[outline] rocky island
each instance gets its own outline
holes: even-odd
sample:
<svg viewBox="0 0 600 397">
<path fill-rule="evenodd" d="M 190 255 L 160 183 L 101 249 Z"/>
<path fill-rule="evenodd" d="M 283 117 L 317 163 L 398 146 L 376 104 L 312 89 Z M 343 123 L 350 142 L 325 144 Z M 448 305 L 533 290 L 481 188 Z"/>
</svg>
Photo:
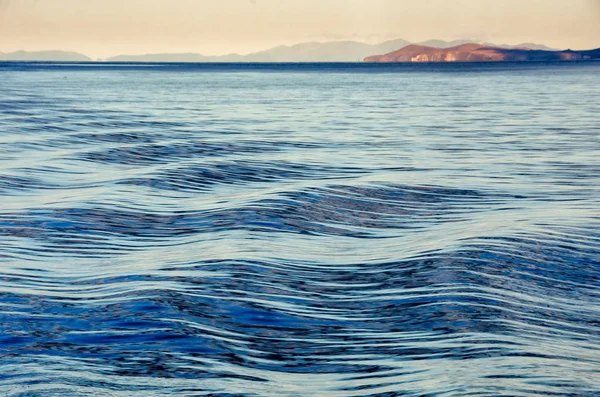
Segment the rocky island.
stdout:
<svg viewBox="0 0 600 397">
<path fill-rule="evenodd" d="M 562 51 L 534 50 L 526 47 L 516 48 L 505 48 L 472 43 L 468 43 L 448 48 L 439 48 L 421 45 L 409 45 L 398 50 L 382 55 L 367 56 L 363 61 L 373 63 L 418 62 L 490 62 L 503 61 L 524 62 L 559 61 L 600 60 L 600 49 L 581 51 L 566 50 Z"/>
</svg>

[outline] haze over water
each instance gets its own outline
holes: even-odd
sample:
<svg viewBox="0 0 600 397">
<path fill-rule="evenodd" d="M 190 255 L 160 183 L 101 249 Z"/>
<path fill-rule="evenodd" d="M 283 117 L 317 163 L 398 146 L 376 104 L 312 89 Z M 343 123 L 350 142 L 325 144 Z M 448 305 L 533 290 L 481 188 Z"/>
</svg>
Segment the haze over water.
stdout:
<svg viewBox="0 0 600 397">
<path fill-rule="evenodd" d="M 81 65 L 0 63 L 0 394 L 11 396 L 508 396 L 551 395 L 594 396 L 600 394 L 600 164 L 599 63 L 546 64 L 328 65 Z"/>
</svg>

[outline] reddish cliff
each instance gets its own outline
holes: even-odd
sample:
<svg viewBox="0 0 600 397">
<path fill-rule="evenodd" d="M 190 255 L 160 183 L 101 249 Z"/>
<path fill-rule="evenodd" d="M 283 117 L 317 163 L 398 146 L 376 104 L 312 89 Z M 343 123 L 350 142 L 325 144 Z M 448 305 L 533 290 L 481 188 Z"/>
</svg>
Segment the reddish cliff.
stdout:
<svg viewBox="0 0 600 397">
<path fill-rule="evenodd" d="M 482 62 L 505 61 L 561 61 L 584 60 L 600 59 L 600 49 L 587 51 L 552 51 L 532 50 L 528 48 L 518 48 L 510 49 L 498 47 L 492 47 L 473 43 L 469 43 L 449 48 L 438 48 L 415 45 L 410 45 L 399 50 L 387 54 L 371 56 L 364 59 L 365 62 L 383 63 L 400 62 Z"/>
</svg>

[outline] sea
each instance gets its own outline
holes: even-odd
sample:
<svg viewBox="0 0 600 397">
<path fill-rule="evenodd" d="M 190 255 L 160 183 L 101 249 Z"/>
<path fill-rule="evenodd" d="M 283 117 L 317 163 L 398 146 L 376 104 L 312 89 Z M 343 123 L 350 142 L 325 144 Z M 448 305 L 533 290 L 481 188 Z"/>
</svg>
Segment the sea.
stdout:
<svg viewBox="0 0 600 397">
<path fill-rule="evenodd" d="M 0 397 L 67 396 L 355 397 L 438 396 L 600 396 L 600 63 L 366 64 L 185 64 L 31 63 L 0 63 Z"/>
</svg>

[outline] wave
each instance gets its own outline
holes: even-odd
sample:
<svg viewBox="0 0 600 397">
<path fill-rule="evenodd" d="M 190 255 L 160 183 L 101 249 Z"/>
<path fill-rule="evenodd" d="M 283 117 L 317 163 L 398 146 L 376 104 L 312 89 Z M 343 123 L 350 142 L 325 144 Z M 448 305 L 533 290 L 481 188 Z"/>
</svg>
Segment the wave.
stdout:
<svg viewBox="0 0 600 397">
<path fill-rule="evenodd" d="M 529 235 L 518 238 L 471 239 L 447 252 L 441 250 L 394 262 L 354 262 L 332 265 L 276 259 L 269 261 L 211 260 L 133 270 L 130 266 L 83 267 L 79 275 L 50 270 L 18 269 L 3 273 L 3 348 L 9 358 L 12 352 L 27 351 L 58 369 L 36 374 L 57 383 L 66 365 L 60 357 L 71 357 L 73 364 L 86 369 L 74 377 L 62 374 L 65 390 L 84 390 L 87 394 L 99 387 L 128 392 L 168 391 L 182 393 L 187 380 L 215 379 L 201 390 L 206 395 L 223 390 L 245 394 L 254 388 L 268 394 L 296 395 L 307 391 L 271 389 L 271 384 L 281 385 L 281 374 L 297 374 L 293 384 L 311 379 L 314 390 L 330 385 L 337 396 L 400 389 L 413 396 L 433 387 L 436 394 L 461 392 L 461 387 L 451 387 L 455 376 L 478 386 L 469 389 L 477 394 L 496 394 L 508 389 L 515 394 L 548 393 L 594 391 L 593 375 L 600 367 L 598 356 L 598 284 L 585 281 L 599 279 L 597 256 L 600 251 L 600 237 L 596 231 L 592 252 L 582 254 L 575 242 L 557 236 Z M 7 387 L 34 376 L 29 372 L 0 381 Z M 23 372 L 16 359 L 3 362 L 4 371 Z M 574 364 L 580 369 L 577 377 L 564 369 Z M 110 386 L 103 382 L 124 378 L 129 382 Z M 162 378 L 162 389 L 147 388 Z"/>
</svg>

